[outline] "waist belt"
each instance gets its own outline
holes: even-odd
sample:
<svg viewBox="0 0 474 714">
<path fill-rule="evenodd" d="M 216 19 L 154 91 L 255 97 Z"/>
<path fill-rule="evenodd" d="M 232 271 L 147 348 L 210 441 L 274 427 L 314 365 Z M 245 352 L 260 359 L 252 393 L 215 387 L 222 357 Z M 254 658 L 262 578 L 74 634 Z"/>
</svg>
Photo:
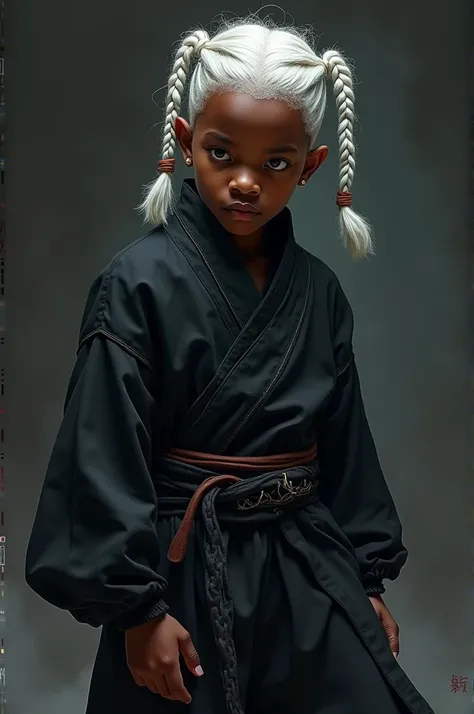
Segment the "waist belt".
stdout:
<svg viewBox="0 0 474 714">
<path fill-rule="evenodd" d="M 208 454 L 173 448 L 167 455 L 167 461 L 194 467 L 205 472 L 220 472 L 205 479 L 195 490 L 187 505 L 182 522 L 169 547 L 168 558 L 172 563 L 179 563 L 184 559 L 194 519 L 200 506 L 204 530 L 204 561 L 206 597 L 208 602 L 215 641 L 221 660 L 221 670 L 227 714 L 243 714 L 238 688 L 237 662 L 233 633 L 233 601 L 228 580 L 226 548 L 217 516 L 216 504 L 233 504 L 238 511 L 246 512 L 259 510 L 273 512 L 276 519 L 288 505 L 303 506 L 313 500 L 317 484 L 318 467 L 316 463 L 317 447 L 313 446 L 305 451 L 265 457 L 233 457 Z"/>
</svg>

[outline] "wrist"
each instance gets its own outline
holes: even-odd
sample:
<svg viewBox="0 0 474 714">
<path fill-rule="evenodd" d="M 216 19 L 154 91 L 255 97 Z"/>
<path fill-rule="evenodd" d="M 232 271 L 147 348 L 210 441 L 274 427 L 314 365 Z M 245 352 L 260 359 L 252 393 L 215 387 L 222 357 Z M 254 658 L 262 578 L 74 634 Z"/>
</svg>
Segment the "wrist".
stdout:
<svg viewBox="0 0 474 714">
<path fill-rule="evenodd" d="M 162 619 L 165 617 L 168 611 L 168 605 L 162 600 L 159 601 L 143 603 L 138 606 L 134 609 L 122 615 L 115 624 L 118 629 L 124 631 L 129 630 L 152 621 Z"/>
</svg>

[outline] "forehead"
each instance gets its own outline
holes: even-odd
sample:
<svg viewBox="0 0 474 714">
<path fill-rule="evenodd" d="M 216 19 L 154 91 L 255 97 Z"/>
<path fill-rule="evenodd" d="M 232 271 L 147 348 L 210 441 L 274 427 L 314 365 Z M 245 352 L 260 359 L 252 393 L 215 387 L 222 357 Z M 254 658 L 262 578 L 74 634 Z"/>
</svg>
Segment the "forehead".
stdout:
<svg viewBox="0 0 474 714">
<path fill-rule="evenodd" d="M 265 145 L 275 145 L 291 143 L 305 147 L 308 140 L 301 111 L 291 107 L 286 103 L 280 100 L 270 99 L 256 99 L 249 95 L 231 92 L 212 95 L 197 118 L 195 124 L 195 131 L 202 132 L 215 130 L 227 135 L 237 142 L 243 140 L 248 142 L 253 140 L 258 141 Z"/>
</svg>

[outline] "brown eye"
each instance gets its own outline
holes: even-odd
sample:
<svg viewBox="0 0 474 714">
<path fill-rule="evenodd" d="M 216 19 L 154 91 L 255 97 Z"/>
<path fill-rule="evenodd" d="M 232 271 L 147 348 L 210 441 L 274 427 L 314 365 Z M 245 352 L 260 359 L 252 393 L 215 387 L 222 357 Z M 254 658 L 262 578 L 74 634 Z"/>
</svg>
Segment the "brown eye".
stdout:
<svg viewBox="0 0 474 714">
<path fill-rule="evenodd" d="M 275 171 L 282 171 L 287 168 L 290 164 L 289 163 L 286 159 L 276 158 L 269 160 L 266 165 L 270 168 Z"/>
<path fill-rule="evenodd" d="M 221 148 L 214 148 L 209 150 L 209 153 L 214 160 L 221 161 L 225 161 L 230 160 L 230 156 L 227 151 Z"/>
</svg>

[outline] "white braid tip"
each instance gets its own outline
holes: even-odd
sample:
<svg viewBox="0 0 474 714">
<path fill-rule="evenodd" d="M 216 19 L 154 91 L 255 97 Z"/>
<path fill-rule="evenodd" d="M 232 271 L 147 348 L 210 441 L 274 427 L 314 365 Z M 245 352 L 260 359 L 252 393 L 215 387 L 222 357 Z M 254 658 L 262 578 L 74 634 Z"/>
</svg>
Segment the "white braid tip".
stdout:
<svg viewBox="0 0 474 714">
<path fill-rule="evenodd" d="M 166 224 L 168 215 L 172 206 L 174 195 L 171 175 L 163 172 L 158 177 L 158 178 L 145 189 L 145 197 L 138 209 L 144 216 L 144 221 L 155 226 Z"/>
<path fill-rule="evenodd" d="M 346 206 L 339 209 L 339 218 L 341 238 L 355 260 L 359 260 L 374 254 L 374 247 L 371 227 L 364 218 L 355 212 L 351 207 Z"/>
</svg>

